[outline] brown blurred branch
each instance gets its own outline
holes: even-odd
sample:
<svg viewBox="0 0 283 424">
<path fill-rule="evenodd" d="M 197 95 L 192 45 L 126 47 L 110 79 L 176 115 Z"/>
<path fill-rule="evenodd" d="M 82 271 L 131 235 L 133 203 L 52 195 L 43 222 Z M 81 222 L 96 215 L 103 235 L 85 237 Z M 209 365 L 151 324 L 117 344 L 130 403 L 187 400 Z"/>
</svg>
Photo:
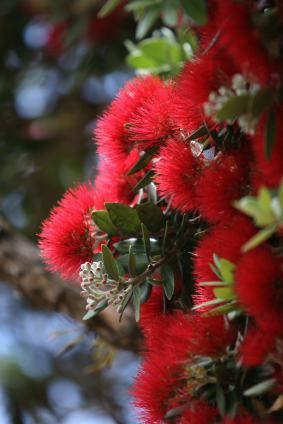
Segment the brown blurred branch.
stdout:
<svg viewBox="0 0 283 424">
<path fill-rule="evenodd" d="M 14 288 L 31 302 L 31 304 L 41 309 L 64 313 L 75 319 L 80 321 L 85 313 L 85 309 L 84 300 L 79 296 L 80 288 L 71 284 L 67 284 L 58 277 L 46 272 L 40 258 L 38 249 L 30 240 L 21 235 L 13 233 L 5 222 L 0 221 L 0 280 L 11 284 Z M 121 323 L 119 321 L 119 316 L 113 309 L 107 308 L 107 310 L 91 320 L 84 322 L 89 330 L 93 331 L 112 345 L 118 348 L 122 348 L 136 352 L 139 351 L 141 338 L 139 332 L 130 312 L 125 314 Z"/>
</svg>

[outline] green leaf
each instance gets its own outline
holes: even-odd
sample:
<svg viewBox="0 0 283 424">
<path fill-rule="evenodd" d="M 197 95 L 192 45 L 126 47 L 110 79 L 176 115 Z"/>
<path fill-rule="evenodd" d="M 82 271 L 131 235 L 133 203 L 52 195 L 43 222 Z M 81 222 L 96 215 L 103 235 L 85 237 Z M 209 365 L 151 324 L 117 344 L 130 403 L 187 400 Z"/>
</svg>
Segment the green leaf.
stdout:
<svg viewBox="0 0 283 424">
<path fill-rule="evenodd" d="M 156 62 L 152 59 L 148 57 L 141 51 L 137 49 L 129 54 L 126 58 L 126 63 L 131 67 L 135 69 L 147 69 L 152 71 L 156 69 L 158 67 L 157 66 Z"/>
<path fill-rule="evenodd" d="M 166 251 L 166 247 L 168 235 L 169 226 L 169 222 L 167 219 L 165 226 L 165 227 L 162 243 L 162 253 L 163 257 Z"/>
<path fill-rule="evenodd" d="M 140 230 L 140 220 L 138 216 L 137 211 L 133 208 L 132 208 L 127 205 L 120 203 L 106 203 L 105 205 L 110 216 L 110 218 L 113 223 L 122 233 L 126 234 L 131 235 L 139 234 Z"/>
<path fill-rule="evenodd" d="M 138 39 L 142 39 L 148 32 L 153 26 L 157 20 L 159 16 L 160 10 L 159 8 L 151 8 L 145 12 L 143 16 L 139 19 L 138 24 L 136 30 L 136 38 Z"/>
<path fill-rule="evenodd" d="M 148 259 L 146 254 L 145 253 L 135 254 L 136 264 L 136 266 L 137 274 L 142 273 L 147 268 L 148 264 Z M 128 270 L 129 256 L 128 254 L 123 254 L 125 255 L 120 255 L 117 260 L 126 271 Z"/>
<path fill-rule="evenodd" d="M 104 244 L 102 246 L 102 250 L 103 264 L 105 268 L 106 272 L 113 280 L 118 281 L 119 279 L 119 273 L 117 264 L 115 259 L 114 258 L 112 253 L 108 247 Z"/>
<path fill-rule="evenodd" d="M 221 385 L 219 384 L 217 384 L 216 389 L 216 400 L 217 406 L 219 410 L 221 417 L 224 418 L 226 409 L 226 404 L 224 391 Z"/>
<path fill-rule="evenodd" d="M 195 131 L 189 136 L 186 139 L 186 141 L 195 140 L 206 135 L 208 135 L 208 131 L 206 126 L 203 125 Z"/>
<path fill-rule="evenodd" d="M 219 269 L 223 278 L 224 281 L 230 283 L 231 285 L 234 281 L 234 277 L 235 265 L 231 262 L 223 258 L 222 257 L 219 261 Z"/>
<path fill-rule="evenodd" d="M 149 170 L 140 181 L 136 184 L 132 190 L 135 192 L 139 191 L 140 189 L 145 187 L 146 186 L 151 182 L 154 175 L 154 171 L 153 170 Z"/>
<path fill-rule="evenodd" d="M 144 244 L 142 240 L 134 239 L 130 239 L 126 240 L 122 240 L 118 242 L 113 244 L 114 248 L 119 252 L 122 253 L 128 253 L 130 245 L 131 246 L 132 246 L 133 253 L 137 254 L 138 253 L 144 253 L 145 249 L 144 248 Z M 152 254 L 159 254 L 161 253 L 161 249 L 157 241 L 152 239 L 150 240 L 151 250 Z"/>
<path fill-rule="evenodd" d="M 243 394 L 246 396 L 250 397 L 251 396 L 257 396 L 261 395 L 266 392 L 273 388 L 276 383 L 276 379 L 275 378 L 272 378 L 265 380 L 245 390 Z"/>
<path fill-rule="evenodd" d="M 131 300 L 131 299 L 133 295 L 133 290 L 130 290 L 125 297 L 122 302 L 121 307 L 121 311 L 119 320 L 121 321 L 123 314 L 126 308 Z"/>
<path fill-rule="evenodd" d="M 166 296 L 168 300 L 171 300 L 173 296 L 174 292 L 175 282 L 174 277 L 174 273 L 171 267 L 165 264 L 161 268 L 161 273 L 163 285 L 163 289 Z"/>
<path fill-rule="evenodd" d="M 278 197 L 280 204 L 282 212 L 283 210 L 283 181 L 282 181 L 279 187 L 278 192 Z"/>
<path fill-rule="evenodd" d="M 92 318 L 96 316 L 101 312 L 107 307 L 108 307 L 108 300 L 106 299 L 102 299 L 96 306 L 94 309 L 87 311 L 87 312 L 82 319 L 85 320 L 91 319 Z"/>
<path fill-rule="evenodd" d="M 259 208 L 258 204 L 257 199 L 254 198 L 250 196 L 245 196 L 247 197 L 244 197 L 238 201 L 235 201 L 233 204 L 235 208 L 236 208 L 247 215 L 254 218 L 259 212 Z"/>
<path fill-rule="evenodd" d="M 204 307 L 216 305 L 220 303 L 223 303 L 223 300 L 221 299 L 212 299 L 212 300 L 204 302 L 194 306 L 192 309 L 192 310 L 196 310 Z"/>
<path fill-rule="evenodd" d="M 151 149 L 149 150 L 141 153 L 140 158 L 133 166 L 129 171 L 126 175 L 130 175 L 134 174 L 144 168 L 151 160 L 153 156 L 156 151 L 156 149 Z"/>
<path fill-rule="evenodd" d="M 160 66 L 168 64 L 173 64 L 181 61 L 182 57 L 182 53 L 180 45 L 169 40 L 165 38 L 159 38 L 155 37 L 157 38 L 152 38 L 144 40 L 138 44 L 138 48 L 143 52 L 145 56 L 149 58 L 155 62 L 157 66 Z"/>
<path fill-rule="evenodd" d="M 218 286 L 222 286 L 229 287 L 230 285 L 230 284 L 224 281 L 213 281 L 209 282 L 204 282 L 197 284 L 200 286 L 213 286 L 217 287 Z"/>
<path fill-rule="evenodd" d="M 208 17 L 207 14 L 206 5 L 206 1 L 204 0 L 181 0 L 181 4 L 185 11 L 187 15 L 193 19 L 196 23 L 200 25 L 204 25 L 207 21 Z"/>
<path fill-rule="evenodd" d="M 131 277 L 135 277 L 137 275 L 136 262 L 135 255 L 134 255 L 132 246 L 130 246 L 129 249 L 129 254 L 128 267 L 129 273 Z"/>
<path fill-rule="evenodd" d="M 149 234 L 147 229 L 145 225 L 143 223 L 141 224 L 143 239 L 144 247 L 148 260 L 150 260 L 151 252 L 151 248 Z"/>
<path fill-rule="evenodd" d="M 214 294 L 216 298 L 221 299 L 227 301 L 233 300 L 235 299 L 235 295 L 234 290 L 230 287 L 221 288 L 223 287 L 219 288 L 215 288 L 213 291 Z"/>
<path fill-rule="evenodd" d="M 231 301 L 231 302 L 223 304 L 208 311 L 204 313 L 204 316 L 209 317 L 211 316 L 226 315 L 232 312 L 236 312 L 234 311 L 240 312 L 242 311 L 238 305 L 237 301 Z"/>
<path fill-rule="evenodd" d="M 255 117 L 258 117 L 271 106 L 272 103 L 274 98 L 274 93 L 268 88 L 263 88 L 255 93 L 252 97 L 251 99 L 250 110 L 251 114 Z"/>
<path fill-rule="evenodd" d="M 268 116 L 265 129 L 265 155 L 267 159 L 271 158 L 272 153 L 276 139 L 276 116 L 273 110 L 271 110 Z"/>
<path fill-rule="evenodd" d="M 141 293 L 140 297 L 141 301 L 141 304 L 145 303 L 149 298 L 151 294 L 152 290 L 152 285 L 146 281 L 146 282 L 140 285 L 140 289 Z"/>
<path fill-rule="evenodd" d="M 261 230 L 247 242 L 242 246 L 242 252 L 245 253 L 250 250 L 256 247 L 265 241 L 275 232 L 277 228 L 277 224 L 273 224 Z"/>
<path fill-rule="evenodd" d="M 165 0 L 163 8 L 162 18 L 166 26 L 173 27 L 175 27 L 177 24 L 178 17 L 176 5 L 172 4 L 170 0 Z"/>
<path fill-rule="evenodd" d="M 245 94 L 241 95 L 240 95 L 229 98 L 222 108 L 217 112 L 216 116 L 219 121 L 224 121 L 226 120 L 233 121 L 239 117 L 249 112 L 249 110 L 250 96 Z"/>
<path fill-rule="evenodd" d="M 135 286 L 133 289 L 133 299 L 135 314 L 135 320 L 138 322 L 140 319 L 140 313 L 141 299 L 141 295 L 140 288 L 139 286 Z"/>
<path fill-rule="evenodd" d="M 163 0 L 135 0 L 137 1 L 132 1 L 125 6 L 126 11 L 129 12 L 143 11 L 144 9 L 148 7 L 152 7 L 154 5 L 161 5 L 161 4 Z"/>
<path fill-rule="evenodd" d="M 158 206 L 153 203 L 145 203 L 137 206 L 136 208 L 140 221 L 145 224 L 148 230 L 153 233 L 157 232 L 163 228 L 165 224 L 165 216 L 164 216 L 162 211 Z"/>
<path fill-rule="evenodd" d="M 103 18 L 109 14 L 117 7 L 121 0 L 108 0 L 103 6 L 100 10 L 97 16 L 100 18 Z"/>
<path fill-rule="evenodd" d="M 92 216 L 93 220 L 99 229 L 104 232 L 110 235 L 111 236 L 116 235 L 119 233 L 117 229 L 113 224 L 110 218 L 108 211 L 104 210 L 99 210 L 101 211 L 97 211 L 93 212 Z"/>
</svg>

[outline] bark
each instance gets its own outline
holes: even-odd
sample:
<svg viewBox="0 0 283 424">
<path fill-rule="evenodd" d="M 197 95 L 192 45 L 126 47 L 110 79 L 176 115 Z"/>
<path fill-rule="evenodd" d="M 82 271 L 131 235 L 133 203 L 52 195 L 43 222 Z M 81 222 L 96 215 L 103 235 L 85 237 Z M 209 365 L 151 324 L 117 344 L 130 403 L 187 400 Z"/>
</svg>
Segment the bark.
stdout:
<svg viewBox="0 0 283 424">
<path fill-rule="evenodd" d="M 67 284 L 58 277 L 47 272 L 44 267 L 41 261 L 38 249 L 31 241 L 22 235 L 13 233 L 5 222 L 0 221 L 0 280 L 10 284 L 34 306 L 42 309 L 66 314 L 80 322 L 85 313 L 85 302 L 80 295 L 80 287 L 74 283 Z M 84 322 L 88 330 L 93 331 L 112 345 L 116 347 L 138 352 L 140 347 L 141 337 L 137 327 L 134 321 L 132 311 L 129 309 L 123 316 L 122 322 L 119 322 L 119 317 L 115 310 L 109 307 L 98 316 L 90 320 Z"/>
</svg>

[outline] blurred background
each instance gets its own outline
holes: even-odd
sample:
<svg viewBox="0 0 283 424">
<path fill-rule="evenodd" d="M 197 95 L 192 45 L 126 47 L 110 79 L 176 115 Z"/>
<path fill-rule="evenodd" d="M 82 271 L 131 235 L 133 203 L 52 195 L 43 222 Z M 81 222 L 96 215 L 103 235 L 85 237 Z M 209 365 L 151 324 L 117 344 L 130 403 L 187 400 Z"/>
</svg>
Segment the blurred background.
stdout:
<svg viewBox="0 0 283 424">
<path fill-rule="evenodd" d="M 89 424 L 136 423 L 128 389 L 137 370 L 138 360 L 133 352 L 114 349 L 88 331 L 83 325 L 64 314 L 45 311 L 35 307 L 15 289 L 24 272 L 17 256 L 18 252 L 27 259 L 26 267 L 35 253 L 34 246 L 41 222 L 66 189 L 78 182 L 93 178 L 95 174 L 95 147 L 92 136 L 97 116 L 111 100 L 118 90 L 134 73 L 125 64 L 124 40 L 134 38 L 135 26 L 130 16 L 124 13 L 122 5 L 102 20 L 96 16 L 103 2 L 95 0 L 0 0 L 0 216 L 0 281 L 0 424 L 32 424 L 36 423 Z"/>
</svg>

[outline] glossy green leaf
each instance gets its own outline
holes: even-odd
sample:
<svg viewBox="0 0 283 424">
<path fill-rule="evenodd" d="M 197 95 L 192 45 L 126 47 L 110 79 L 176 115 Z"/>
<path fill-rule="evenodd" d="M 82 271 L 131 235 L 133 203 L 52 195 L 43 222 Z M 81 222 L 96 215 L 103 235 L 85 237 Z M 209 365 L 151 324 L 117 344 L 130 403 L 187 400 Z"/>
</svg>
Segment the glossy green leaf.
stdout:
<svg viewBox="0 0 283 424">
<path fill-rule="evenodd" d="M 145 225 L 143 223 L 141 224 L 144 247 L 148 260 L 150 260 L 151 252 L 151 248 L 149 234 L 147 229 Z"/>
<path fill-rule="evenodd" d="M 149 150 L 141 153 L 140 158 L 133 166 L 130 170 L 129 169 L 128 175 L 130 175 L 134 174 L 144 168 L 150 162 L 152 158 L 154 153 L 155 153 L 156 149 L 151 149 Z"/>
<path fill-rule="evenodd" d="M 108 0 L 103 6 L 100 10 L 98 14 L 98 16 L 99 18 L 103 18 L 112 12 L 118 5 L 121 1 L 122 0 Z"/>
<path fill-rule="evenodd" d="M 111 236 L 116 235 L 119 233 L 118 229 L 114 226 L 110 218 L 108 211 L 104 210 L 100 210 L 102 211 L 97 211 L 93 212 L 92 216 L 93 220 L 99 229 L 104 232 L 110 235 Z"/>
<path fill-rule="evenodd" d="M 158 206 L 153 203 L 145 203 L 137 206 L 136 209 L 141 222 L 145 224 L 148 230 L 153 233 L 157 232 L 162 229 L 165 225 L 165 218 L 162 211 Z"/>
<path fill-rule="evenodd" d="M 148 265 L 148 259 L 146 254 L 144 253 L 140 253 L 135 255 L 136 262 L 136 266 L 137 274 L 144 272 Z M 127 254 L 123 254 L 125 255 L 120 255 L 117 260 L 126 271 L 128 270 L 129 259 L 129 255 Z"/>
<path fill-rule="evenodd" d="M 244 253 L 258 246 L 269 238 L 275 232 L 277 228 L 277 224 L 273 224 L 261 230 L 247 242 L 242 246 L 242 250 Z"/>
<path fill-rule="evenodd" d="M 186 141 L 195 140 L 206 135 L 208 135 L 208 131 L 206 126 L 202 126 L 195 131 L 189 136 L 186 139 Z"/>
<path fill-rule="evenodd" d="M 226 403 L 224 391 L 221 385 L 217 384 L 216 389 L 216 401 L 218 409 L 222 418 L 225 416 L 226 407 Z"/>
<path fill-rule="evenodd" d="M 271 106 L 272 103 L 274 98 L 274 93 L 268 88 L 264 88 L 262 89 L 257 91 L 251 100 L 250 109 L 251 114 L 255 117 L 258 117 Z"/>
<path fill-rule="evenodd" d="M 204 307 L 213 306 L 224 302 L 223 301 L 222 299 L 213 299 L 209 301 L 208 301 L 195 305 L 192 309 L 192 310 L 196 310 Z"/>
<path fill-rule="evenodd" d="M 282 181 L 279 187 L 278 192 L 278 198 L 280 203 L 281 211 L 283 211 L 283 181 Z"/>
<path fill-rule="evenodd" d="M 113 223 L 122 233 L 132 235 L 140 233 L 140 220 L 137 213 L 135 209 L 130 207 L 127 205 L 120 203 L 106 203 L 105 205 L 110 216 L 110 218 Z"/>
<path fill-rule="evenodd" d="M 92 309 L 88 311 L 87 312 L 82 319 L 85 320 L 91 319 L 92 318 L 96 316 L 101 312 L 107 307 L 108 307 L 108 300 L 104 299 L 103 299 L 96 305 L 95 309 Z"/>
<path fill-rule="evenodd" d="M 247 197 L 244 197 L 238 201 L 235 201 L 233 204 L 235 208 L 236 208 L 247 215 L 251 217 L 256 217 L 259 212 L 259 208 L 258 204 L 257 199 L 254 198 L 250 196 L 245 196 Z"/>
<path fill-rule="evenodd" d="M 231 262 L 225 259 L 226 258 L 221 258 L 219 261 L 219 269 L 223 278 L 224 281 L 230 283 L 231 285 L 234 281 L 234 277 L 235 265 Z"/>
<path fill-rule="evenodd" d="M 241 95 L 240 95 L 229 98 L 227 101 L 217 113 L 216 116 L 219 121 L 223 121 L 227 120 L 229 121 L 233 121 L 239 117 L 249 112 L 249 110 L 250 96 L 245 94 Z"/>
<path fill-rule="evenodd" d="M 230 287 L 221 288 L 223 287 L 219 288 L 215 288 L 213 291 L 214 294 L 216 298 L 221 299 L 227 301 L 233 300 L 235 299 L 235 295 L 234 290 Z"/>
<path fill-rule="evenodd" d="M 141 304 L 145 303 L 150 297 L 152 290 L 152 285 L 146 281 L 146 282 L 141 285 L 140 284 L 140 289 L 141 295 L 140 293 Z"/>
<path fill-rule="evenodd" d="M 161 267 L 161 272 L 163 287 L 164 292 L 168 300 L 171 300 L 173 296 L 174 292 L 175 284 L 174 273 L 172 269 L 169 265 L 166 264 Z"/>
<path fill-rule="evenodd" d="M 119 273 L 117 264 L 115 259 L 114 258 L 112 253 L 108 247 L 104 244 L 102 246 L 102 250 L 103 264 L 105 268 L 106 272 L 113 280 L 118 281 L 119 279 Z"/>
<path fill-rule="evenodd" d="M 136 192 L 140 190 L 142 188 L 146 187 L 151 182 L 154 175 L 154 171 L 153 170 L 149 170 L 139 182 L 134 186 L 133 191 Z"/>
<path fill-rule="evenodd" d="M 271 378 L 266 380 L 265 380 L 245 390 L 243 394 L 246 396 L 250 397 L 251 396 L 259 396 L 273 388 L 277 381 L 275 378 Z"/>
<path fill-rule="evenodd" d="M 136 32 L 136 38 L 138 39 L 142 39 L 149 31 L 154 25 L 157 20 L 159 16 L 160 11 L 159 8 L 149 8 L 139 20 L 137 25 Z"/>
<path fill-rule="evenodd" d="M 181 0 L 181 4 L 185 11 L 187 15 L 193 19 L 196 23 L 200 25 L 204 25 L 207 21 L 208 17 L 207 14 L 206 1 L 204 0 Z"/>
<path fill-rule="evenodd" d="M 133 300 L 135 315 L 135 320 L 138 322 L 140 319 L 140 313 L 141 299 L 141 295 L 140 288 L 139 286 L 135 286 L 133 289 Z"/>
<path fill-rule="evenodd" d="M 138 46 L 145 56 L 155 61 L 156 65 L 164 65 L 178 62 L 182 60 L 181 53 L 181 47 L 180 45 L 169 40 L 165 38 L 151 38 L 141 41 Z"/>
<path fill-rule="evenodd" d="M 144 244 L 142 240 L 134 239 L 130 239 L 126 240 L 122 240 L 113 244 L 114 247 L 118 252 L 123 253 L 128 253 L 130 245 L 132 247 L 133 253 L 137 254 L 138 253 L 144 253 Z M 156 241 L 152 239 L 150 241 L 151 249 L 151 253 L 154 254 L 159 254 L 161 253 L 161 249 L 157 241 Z"/>
<path fill-rule="evenodd" d="M 135 277 L 137 274 L 137 269 L 135 255 L 133 252 L 133 249 L 131 245 L 129 248 L 129 252 L 128 269 L 129 273 L 131 277 Z"/>
<path fill-rule="evenodd" d="M 242 311 L 238 305 L 238 302 L 236 301 L 232 301 L 228 303 L 226 303 L 211 309 L 208 311 L 204 313 L 204 316 L 208 317 L 212 316 L 227 315 L 232 312 L 238 312 L 238 313 L 242 312 Z"/>
<path fill-rule="evenodd" d="M 272 154 L 276 139 L 276 118 L 275 111 L 271 110 L 268 116 L 265 129 L 265 155 L 267 159 L 270 159 Z"/>
</svg>

